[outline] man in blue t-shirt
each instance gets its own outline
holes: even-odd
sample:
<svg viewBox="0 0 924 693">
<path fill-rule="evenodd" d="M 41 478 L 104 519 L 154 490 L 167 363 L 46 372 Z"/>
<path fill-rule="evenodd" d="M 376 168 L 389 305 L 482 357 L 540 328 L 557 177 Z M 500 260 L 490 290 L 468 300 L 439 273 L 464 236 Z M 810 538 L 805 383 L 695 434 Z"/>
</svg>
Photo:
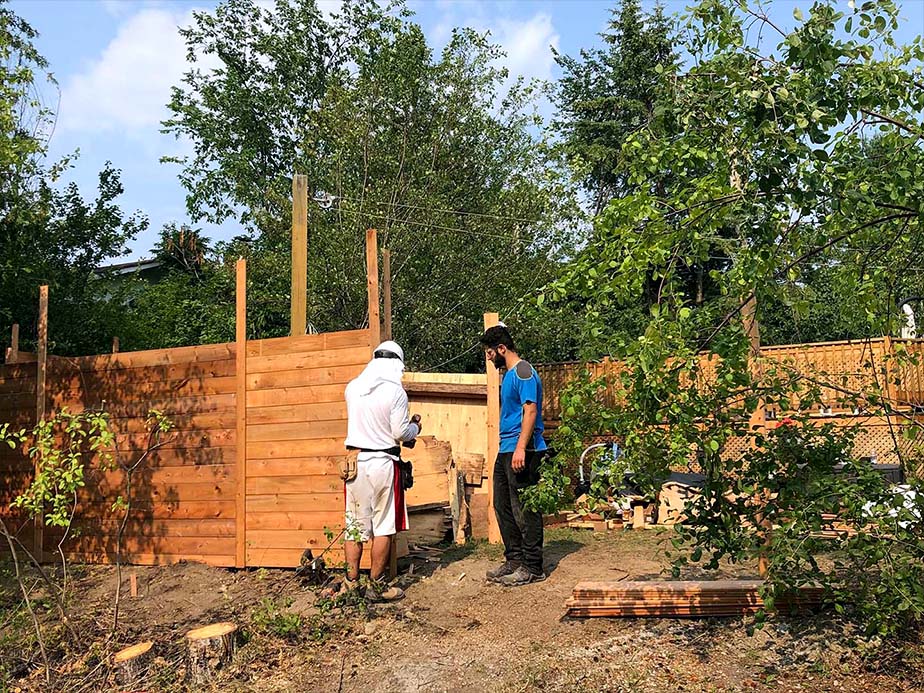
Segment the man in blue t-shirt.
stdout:
<svg viewBox="0 0 924 693">
<path fill-rule="evenodd" d="M 498 325 L 487 330 L 480 340 L 487 359 L 500 371 L 504 372 L 501 388 L 500 443 L 493 474 L 493 492 L 494 508 L 505 549 L 505 563 L 487 573 L 488 580 L 507 586 L 519 586 L 546 579 L 543 567 L 543 521 L 541 513 L 528 510 L 521 504 L 520 491 L 538 482 L 540 465 L 548 449 L 543 437 L 542 406 L 542 385 L 534 368 L 519 357 L 506 326 Z"/>
</svg>

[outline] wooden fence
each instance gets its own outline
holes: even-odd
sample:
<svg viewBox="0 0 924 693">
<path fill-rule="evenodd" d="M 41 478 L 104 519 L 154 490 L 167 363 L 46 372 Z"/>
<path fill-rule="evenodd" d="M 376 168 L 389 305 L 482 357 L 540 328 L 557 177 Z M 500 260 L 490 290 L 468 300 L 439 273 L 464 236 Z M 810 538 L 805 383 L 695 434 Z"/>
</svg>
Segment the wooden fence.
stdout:
<svg viewBox="0 0 924 693">
<path fill-rule="evenodd" d="M 900 435 L 912 417 L 919 417 L 924 408 L 924 340 L 902 340 L 886 337 L 862 342 L 842 341 L 838 342 L 760 347 L 760 362 L 766 368 L 784 369 L 801 376 L 806 387 L 817 386 L 820 391 L 820 400 L 809 413 L 819 425 L 828 422 L 841 425 L 862 424 L 854 449 L 856 455 L 875 458 L 882 462 L 896 462 L 914 446 Z M 560 424 L 562 415 L 561 392 L 586 370 L 592 379 L 617 376 L 621 367 L 620 362 L 605 359 L 595 362 L 577 362 L 542 364 L 536 366 L 545 387 L 543 419 L 548 429 L 553 430 Z M 860 396 L 856 402 L 850 393 L 865 393 L 876 390 L 888 404 L 887 409 L 878 403 L 868 403 Z M 704 355 L 700 364 L 706 382 L 715 371 L 716 360 Z M 750 444 L 746 439 L 730 441 L 727 452 L 737 454 Z M 768 409 L 761 416 L 761 421 L 779 419 L 791 412 Z M 603 394 L 605 404 L 614 405 L 617 397 L 615 388 L 608 388 Z M 794 410 L 799 408 L 799 401 L 793 401 Z"/>
</svg>

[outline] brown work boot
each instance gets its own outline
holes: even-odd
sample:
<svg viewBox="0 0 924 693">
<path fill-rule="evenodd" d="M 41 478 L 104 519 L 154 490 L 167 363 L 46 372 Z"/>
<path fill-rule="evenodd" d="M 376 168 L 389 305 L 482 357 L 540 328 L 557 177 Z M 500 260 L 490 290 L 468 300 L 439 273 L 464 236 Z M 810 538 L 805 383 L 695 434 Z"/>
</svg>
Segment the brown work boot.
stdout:
<svg viewBox="0 0 924 693">
<path fill-rule="evenodd" d="M 520 566 L 519 562 L 507 560 L 501 565 L 486 572 L 486 578 L 492 582 L 496 582 L 500 579 L 515 572 Z"/>
<path fill-rule="evenodd" d="M 364 596 L 368 602 L 379 603 L 398 601 L 404 597 L 404 591 L 395 586 L 390 586 L 382 580 L 370 580 Z"/>
</svg>

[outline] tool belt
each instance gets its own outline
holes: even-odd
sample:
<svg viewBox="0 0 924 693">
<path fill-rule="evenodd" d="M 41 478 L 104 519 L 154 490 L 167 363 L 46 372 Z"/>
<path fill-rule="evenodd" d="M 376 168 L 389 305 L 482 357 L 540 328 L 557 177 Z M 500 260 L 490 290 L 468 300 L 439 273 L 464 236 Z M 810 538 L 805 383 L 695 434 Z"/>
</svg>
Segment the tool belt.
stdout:
<svg viewBox="0 0 924 693">
<path fill-rule="evenodd" d="M 358 454 L 362 452 L 371 453 L 384 453 L 394 457 L 398 457 L 397 463 L 402 487 L 405 491 L 413 486 L 413 469 L 411 461 L 401 459 L 401 449 L 399 445 L 386 449 L 377 449 L 355 448 L 348 446 L 346 455 L 341 464 L 341 477 L 347 484 L 357 477 L 357 468 Z"/>
</svg>

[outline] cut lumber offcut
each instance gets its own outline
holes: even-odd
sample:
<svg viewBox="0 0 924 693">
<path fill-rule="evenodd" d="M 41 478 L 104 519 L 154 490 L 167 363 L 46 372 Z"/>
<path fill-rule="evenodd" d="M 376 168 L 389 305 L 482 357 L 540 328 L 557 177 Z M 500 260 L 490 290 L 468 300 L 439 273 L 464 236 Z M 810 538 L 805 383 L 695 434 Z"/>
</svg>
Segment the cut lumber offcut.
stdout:
<svg viewBox="0 0 924 693">
<path fill-rule="evenodd" d="M 120 687 L 128 687 L 136 685 L 146 677 L 148 669 L 153 658 L 153 641 L 147 641 L 122 649 L 113 656 L 113 666 L 117 682 Z"/>
<path fill-rule="evenodd" d="M 462 474 L 464 474 L 465 484 L 476 486 L 481 486 L 483 481 L 485 458 L 483 454 L 467 453 L 454 453 L 454 459 L 456 464 Z"/>
<path fill-rule="evenodd" d="M 230 622 L 222 622 L 189 631 L 186 636 L 187 648 L 188 676 L 194 684 L 202 684 L 210 681 L 218 670 L 230 661 L 236 650 L 236 638 L 238 626 Z"/>
<path fill-rule="evenodd" d="M 574 587 L 572 596 L 566 603 L 568 615 L 578 617 L 719 617 L 739 616 L 756 613 L 765 607 L 759 591 L 763 584 L 762 580 L 718 580 L 712 581 L 583 582 Z M 803 586 L 794 593 L 776 601 L 774 607 L 778 611 L 804 611 L 819 607 L 822 599 L 821 587 Z"/>
</svg>

